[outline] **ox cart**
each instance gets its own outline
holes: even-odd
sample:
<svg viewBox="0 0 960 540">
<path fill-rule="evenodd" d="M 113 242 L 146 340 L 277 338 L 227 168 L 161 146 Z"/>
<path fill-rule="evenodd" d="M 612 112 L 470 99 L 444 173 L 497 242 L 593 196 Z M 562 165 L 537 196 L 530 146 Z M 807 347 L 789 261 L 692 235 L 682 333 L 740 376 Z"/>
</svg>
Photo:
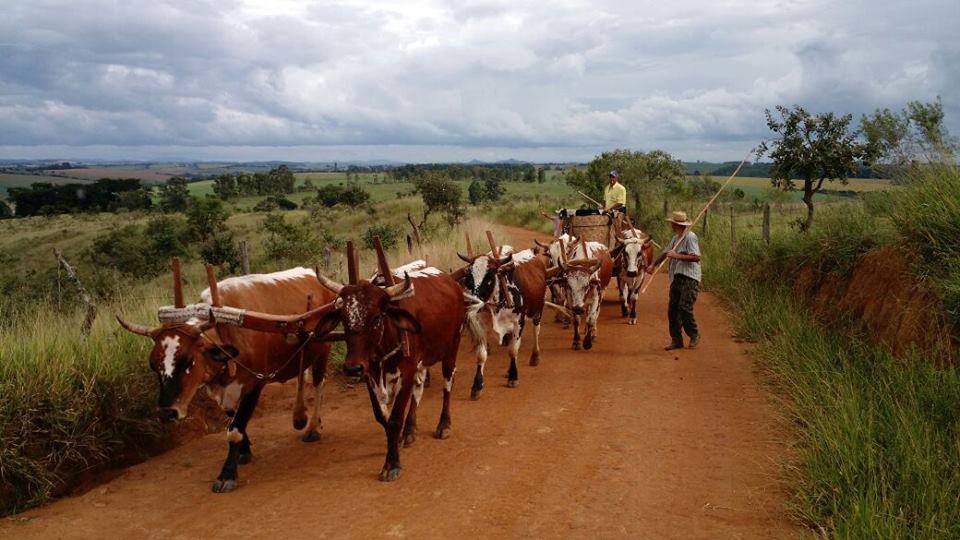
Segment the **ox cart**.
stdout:
<svg viewBox="0 0 960 540">
<path fill-rule="evenodd" d="M 596 214 L 594 215 L 575 215 L 569 217 L 569 232 L 576 237 L 588 241 L 598 242 L 606 246 L 614 246 L 614 228 L 612 218 L 607 214 Z"/>
</svg>

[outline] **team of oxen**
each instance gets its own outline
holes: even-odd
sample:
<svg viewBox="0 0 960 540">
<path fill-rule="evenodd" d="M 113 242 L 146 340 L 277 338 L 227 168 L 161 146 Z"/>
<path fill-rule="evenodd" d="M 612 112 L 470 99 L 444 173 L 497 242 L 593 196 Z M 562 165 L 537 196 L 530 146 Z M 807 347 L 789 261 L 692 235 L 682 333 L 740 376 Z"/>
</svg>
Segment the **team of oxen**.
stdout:
<svg viewBox="0 0 960 540">
<path fill-rule="evenodd" d="M 432 366 L 439 364 L 443 385 L 443 405 L 434 436 L 443 440 L 451 434 L 450 404 L 461 334 L 469 331 L 474 342 L 477 366 L 471 391 L 471 399 L 478 399 L 484 388 L 484 366 L 489 352 L 483 312 L 489 312 L 490 326 L 499 343 L 509 349 L 508 387 L 517 387 L 519 378 L 517 358 L 523 333 L 528 321 L 535 327 L 530 366 L 540 364 L 540 330 L 545 307 L 553 307 L 564 324 L 573 326 L 573 349 L 590 349 L 597 338 L 597 322 L 603 293 L 613 275 L 617 276 L 622 315 L 635 325 L 637 293 L 653 254 L 650 238 L 631 227 L 617 236 L 613 250 L 601 243 L 583 241 L 566 234 L 521 251 L 497 243 L 488 231 L 489 253 L 474 254 L 467 237 L 467 255 L 457 253 L 466 265 L 448 273 L 418 261 L 391 269 L 377 240 L 377 272 L 367 280 L 358 276 L 358 253 L 347 243 L 348 282 L 343 284 L 306 268 L 216 280 L 212 268 L 207 268 L 209 288 L 201 293 L 199 302 L 188 305 L 184 301 L 179 260 L 173 259 L 174 305 L 159 308 L 160 327 L 151 328 L 118 320 L 126 330 L 153 339 L 149 362 L 160 383 L 158 411 L 168 421 L 183 419 L 196 392 L 203 386 L 228 416 L 228 453 L 212 491 L 227 492 L 237 488 L 237 466 L 251 461 L 251 445 L 246 428 L 265 384 L 297 379 L 297 396 L 293 413 L 293 428 L 303 431 L 303 442 L 320 440 L 322 394 L 332 341 L 345 341 L 344 373 L 365 380 L 375 419 L 386 430 L 387 454 L 379 479 L 390 482 L 400 476 L 400 445 L 409 446 L 416 440 L 417 411 Z M 308 415 L 304 397 L 305 373 L 309 368 L 314 390 L 312 409 Z M 545 301 L 549 290 L 552 302 Z"/>
</svg>

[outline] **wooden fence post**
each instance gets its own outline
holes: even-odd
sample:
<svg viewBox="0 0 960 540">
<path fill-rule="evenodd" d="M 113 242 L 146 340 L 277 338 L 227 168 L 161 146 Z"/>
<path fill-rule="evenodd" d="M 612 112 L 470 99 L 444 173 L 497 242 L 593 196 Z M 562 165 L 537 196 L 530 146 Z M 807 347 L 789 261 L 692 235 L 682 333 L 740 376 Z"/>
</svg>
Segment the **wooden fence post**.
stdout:
<svg viewBox="0 0 960 540">
<path fill-rule="evenodd" d="M 665 198 L 663 202 L 663 214 L 664 218 L 669 217 L 669 204 L 668 199 Z"/>
<path fill-rule="evenodd" d="M 248 251 L 247 241 L 240 241 L 240 246 L 241 266 L 243 275 L 247 275 L 250 274 L 249 256 Z"/>
<path fill-rule="evenodd" d="M 705 237 L 707 235 L 708 227 L 708 223 L 709 209 L 705 209 L 703 213 L 703 222 L 702 233 Z"/>
<path fill-rule="evenodd" d="M 764 203 L 763 212 L 763 216 L 762 233 L 764 242 L 769 246 L 770 240 L 770 207 L 769 203 Z"/>
</svg>

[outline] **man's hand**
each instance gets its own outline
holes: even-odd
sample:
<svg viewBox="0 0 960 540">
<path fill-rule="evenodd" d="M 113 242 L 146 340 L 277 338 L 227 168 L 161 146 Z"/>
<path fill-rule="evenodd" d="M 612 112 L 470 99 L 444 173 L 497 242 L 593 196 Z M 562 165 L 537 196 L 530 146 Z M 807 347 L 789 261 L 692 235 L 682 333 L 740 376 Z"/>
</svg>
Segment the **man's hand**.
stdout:
<svg viewBox="0 0 960 540">
<path fill-rule="evenodd" d="M 650 265 L 649 265 L 645 268 L 645 272 L 652 275 L 654 272 L 655 268 L 653 264 Z"/>
<path fill-rule="evenodd" d="M 680 260 L 680 256 L 679 255 L 676 251 L 672 250 L 669 251 L 665 253 L 665 258 Z"/>
</svg>

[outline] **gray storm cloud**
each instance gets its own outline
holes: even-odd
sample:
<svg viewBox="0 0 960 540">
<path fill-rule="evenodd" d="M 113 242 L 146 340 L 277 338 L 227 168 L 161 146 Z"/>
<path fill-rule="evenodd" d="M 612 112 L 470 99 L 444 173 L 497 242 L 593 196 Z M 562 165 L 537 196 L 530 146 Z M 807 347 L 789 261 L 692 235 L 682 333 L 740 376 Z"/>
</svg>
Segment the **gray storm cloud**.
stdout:
<svg viewBox="0 0 960 540">
<path fill-rule="evenodd" d="M 152 153 L 189 149 L 192 157 L 224 158 L 242 148 L 255 159 L 287 158 L 298 148 L 363 148 L 396 159 L 416 159 L 416 148 L 435 148 L 439 159 L 481 158 L 493 149 L 512 156 L 545 159 L 582 159 L 602 147 L 664 148 L 687 158 L 735 158 L 766 134 L 762 109 L 796 102 L 817 110 L 859 113 L 878 107 L 901 108 L 908 100 L 942 98 L 954 133 L 960 116 L 960 49 L 954 40 L 960 9 L 955 1 L 889 2 L 626 2 L 149 2 L 133 0 L 124 2 L 20 2 L 5 6 L 0 33 L 0 155 L 106 149 L 134 158 L 147 147 Z"/>
</svg>

